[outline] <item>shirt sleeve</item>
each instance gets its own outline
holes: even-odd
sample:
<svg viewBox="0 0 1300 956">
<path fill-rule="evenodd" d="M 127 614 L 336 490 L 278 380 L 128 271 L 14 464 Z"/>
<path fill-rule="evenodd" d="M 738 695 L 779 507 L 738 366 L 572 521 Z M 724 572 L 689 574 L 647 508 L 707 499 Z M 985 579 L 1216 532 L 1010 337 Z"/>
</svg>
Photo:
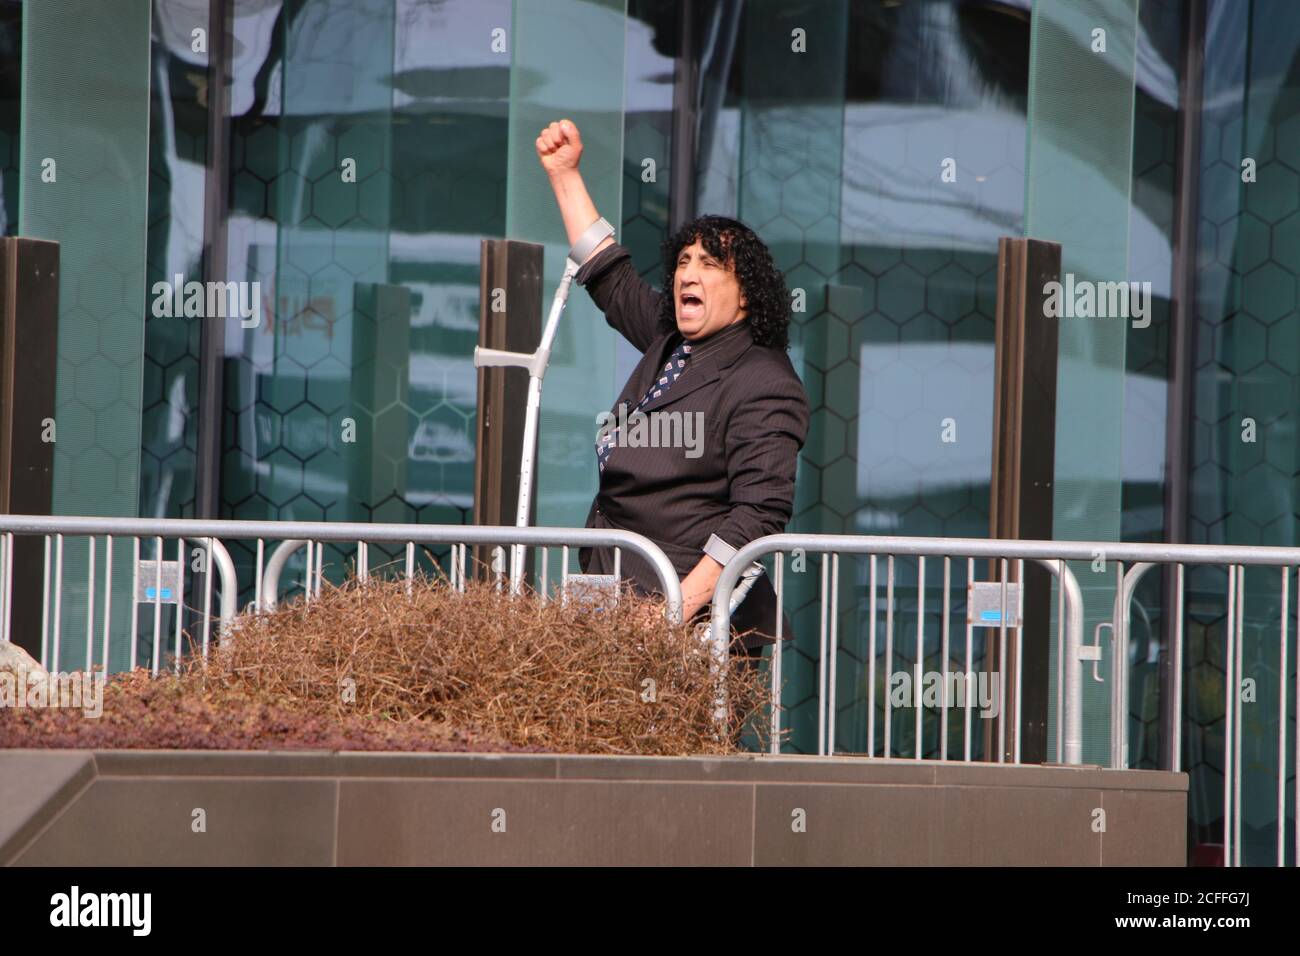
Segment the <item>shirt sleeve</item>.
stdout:
<svg viewBox="0 0 1300 956">
<path fill-rule="evenodd" d="M 792 515 L 798 454 L 806 438 L 809 416 L 806 396 L 798 379 L 774 376 L 764 382 L 762 391 L 737 408 L 727 425 L 725 441 L 731 510 L 705 546 L 704 552 L 724 564 L 740 548 L 758 538 L 783 531 Z"/>
<path fill-rule="evenodd" d="M 630 250 L 617 243 L 613 243 L 590 258 L 579 270 L 575 277 L 577 282 L 585 287 L 609 324 L 643 354 L 659 335 L 658 316 L 662 293 L 641 278 L 632 264 Z"/>
</svg>

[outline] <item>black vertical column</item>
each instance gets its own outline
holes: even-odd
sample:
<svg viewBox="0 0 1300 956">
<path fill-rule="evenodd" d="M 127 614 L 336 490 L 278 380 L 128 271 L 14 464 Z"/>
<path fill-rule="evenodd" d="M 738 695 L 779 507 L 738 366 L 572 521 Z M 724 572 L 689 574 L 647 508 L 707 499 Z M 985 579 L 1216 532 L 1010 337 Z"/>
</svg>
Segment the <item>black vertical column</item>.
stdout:
<svg viewBox="0 0 1300 956">
<path fill-rule="evenodd" d="M 671 136 L 671 174 L 669 204 L 669 231 L 674 231 L 695 217 L 695 176 L 696 142 L 698 131 L 698 99 L 699 55 L 697 36 L 697 12 L 694 0 L 681 0 L 679 7 L 679 53 L 676 63 L 674 79 Z"/>
<path fill-rule="evenodd" d="M 1193 369 L 1196 323 L 1196 250 L 1201 139 L 1201 122 L 1206 14 L 1204 0 L 1187 0 L 1179 85 L 1172 269 L 1166 445 L 1166 486 L 1164 520 L 1167 542 L 1185 543 L 1189 508 L 1188 482 L 1193 411 Z M 1178 623 L 1173 602 L 1176 586 L 1174 565 L 1164 564 L 1161 569 L 1164 599 L 1163 636 L 1160 664 L 1161 700 L 1161 768 L 1173 767 L 1174 681 L 1172 649 Z"/>
<path fill-rule="evenodd" d="M 55 416 L 59 314 L 59 244 L 37 239 L 0 237 L 0 514 L 48 515 L 51 511 L 55 445 L 45 424 Z M 14 536 L 12 640 L 35 657 L 40 656 L 44 542 L 40 536 Z"/>
<path fill-rule="evenodd" d="M 475 490 L 473 520 L 476 525 L 515 525 L 529 378 L 527 370 L 516 367 L 487 367 L 478 369 L 475 465 Z M 535 243 L 496 239 L 481 241 L 479 347 L 525 353 L 536 350 L 541 337 L 542 282 L 544 246 Z M 481 566 L 489 561 L 490 548 L 476 548 L 475 559 Z M 533 480 L 533 511 L 536 515 L 536 477 L 539 465 L 534 457 Z"/>
<path fill-rule="evenodd" d="M 1045 284 L 1060 277 L 1061 245 L 1041 240 L 1003 238 L 999 240 L 993 453 L 990 512 L 990 537 L 1002 539 L 1052 539 L 1058 342 L 1058 320 L 1044 315 Z M 1017 641 L 1021 644 L 1022 665 L 1021 712 L 1015 710 L 1014 668 L 1008 666 L 1002 671 L 1008 675 L 1006 727 L 1022 727 L 1021 761 L 1036 764 L 1048 759 L 1048 689 L 1054 677 L 1050 667 L 1051 586 L 1049 572 L 1033 562 L 1026 562 L 1022 585 L 1024 617 L 1018 629 L 1008 629 L 1008 659 L 1014 661 Z M 998 666 L 999 631 L 988 628 L 986 660 L 991 670 Z M 1014 759 L 1012 732 L 1007 732 L 1007 761 Z M 996 580 L 999 567 L 990 569 L 990 580 Z M 995 747 L 987 745 L 986 753 L 994 760 Z M 1014 562 L 1009 562 L 1009 573 L 1014 581 Z"/>
<path fill-rule="evenodd" d="M 204 209 L 204 282 L 228 282 L 227 216 L 230 173 L 230 69 L 233 20 L 233 0 L 210 0 L 209 18 L 208 127 Z M 196 465 L 195 518 L 219 518 L 224 355 L 225 351 L 225 319 L 206 317 L 201 327 Z"/>
</svg>

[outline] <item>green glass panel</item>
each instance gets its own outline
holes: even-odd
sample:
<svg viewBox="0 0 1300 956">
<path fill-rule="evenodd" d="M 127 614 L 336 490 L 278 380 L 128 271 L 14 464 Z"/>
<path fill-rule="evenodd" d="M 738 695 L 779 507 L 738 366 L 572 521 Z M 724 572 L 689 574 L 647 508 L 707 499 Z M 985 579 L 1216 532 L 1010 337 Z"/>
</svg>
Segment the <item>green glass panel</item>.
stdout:
<svg viewBox="0 0 1300 956">
<path fill-rule="evenodd" d="M 1084 284 L 1127 280 L 1130 200 L 1133 160 L 1133 109 L 1137 37 L 1137 0 L 1080 0 L 1078 4 L 1035 3 L 1033 10 L 1025 210 L 1025 235 L 1062 243 L 1062 276 Z M 1053 538 L 1060 540 L 1119 540 L 1121 525 L 1125 358 L 1128 322 L 1120 318 L 1060 318 L 1055 453 Z M 1083 594 L 1085 637 L 1090 638 L 1097 623 L 1111 619 L 1115 577 L 1114 562 L 1072 564 Z M 1084 680 L 1084 760 L 1109 763 L 1109 684 Z M 1055 689 L 1053 681 L 1049 726 L 1055 726 Z"/>
<path fill-rule="evenodd" d="M 843 317 L 831 313 L 829 280 L 841 263 L 841 192 L 844 151 L 848 3 L 841 0 L 798 9 L 774 0 L 749 4 L 741 29 L 743 102 L 737 161 L 736 215 L 764 239 L 792 294 L 790 359 L 805 382 L 810 374 L 824 374 L 826 384 L 820 405 L 814 409 L 803 457 L 820 471 L 821 494 L 810 507 L 799 508 L 790 526 L 801 531 L 832 532 L 843 528 L 843 515 L 857 510 L 856 464 L 847 451 L 848 427 L 859 409 L 859 371 L 851 356 L 847 324 L 861 316 L 861 297 L 841 289 Z M 819 557 L 805 570 L 785 575 L 785 594 L 800 656 L 819 657 Z M 802 693 L 797 699 L 784 696 L 793 747 L 816 752 L 818 730 L 817 707 Z M 851 648 L 857 615 L 852 563 L 847 563 L 839 583 L 842 633 Z M 866 727 L 857 714 L 864 698 L 851 690 L 838 698 L 844 713 L 843 727 Z M 803 466 L 796 487 L 816 482 L 815 472 Z M 855 684 L 853 668 L 846 666 L 840 675 Z"/>
<path fill-rule="evenodd" d="M 148 173 L 150 2 L 131 0 L 89 5 L 73 0 L 32 0 L 24 5 L 23 32 L 19 233 L 60 242 L 60 286 L 53 508 L 55 514 L 135 516 L 138 505 Z M 86 657 L 88 551 L 85 541 L 75 541 L 65 549 L 63 571 L 61 670 L 84 665 Z M 118 557 L 113 605 L 116 623 L 128 610 L 129 562 Z"/>
<path fill-rule="evenodd" d="M 209 0 L 155 0 L 160 24 L 153 32 L 149 158 L 150 168 L 147 290 L 182 274 L 187 280 L 202 280 L 205 268 L 204 221 L 209 110 L 206 85 L 195 81 L 208 66 L 208 53 L 195 52 L 192 29 L 208 23 Z M 146 307 L 140 498 L 140 515 L 150 517 L 194 517 L 195 511 L 199 368 L 202 334 L 207 320 L 200 316 L 168 315 L 157 317 Z"/>
<path fill-rule="evenodd" d="M 596 209 L 609 221 L 617 222 L 622 206 L 626 5 L 624 0 L 515 0 L 511 39 L 511 80 L 506 217 L 506 236 L 544 244 L 543 322 L 559 280 L 569 246 L 550 185 L 532 147 L 540 128 L 565 116 L 579 125 L 584 145 L 582 172 Z M 618 339 L 584 290 L 574 286 L 561 322 L 544 384 L 539 432 L 535 522 L 542 525 L 582 526 L 597 488 L 594 445 L 597 415 L 611 406 L 622 382 L 616 380 Z"/>
<path fill-rule="evenodd" d="M 233 63 L 230 277 L 262 284 L 263 321 L 251 330 L 227 323 L 222 515 L 230 517 L 436 523 L 466 523 L 472 514 L 476 386 L 472 352 L 477 336 L 480 239 L 503 235 L 510 56 L 507 48 L 496 49 L 493 31 L 510 29 L 510 0 L 441 5 L 414 0 L 315 1 L 281 6 L 273 18 L 259 3 L 235 3 L 235 41 L 252 54 Z M 354 560 L 354 548 L 326 548 L 327 575 L 338 580 Z M 242 582 L 251 582 L 252 552 L 236 549 Z M 371 568 L 401 553 L 371 547 Z M 301 552 L 285 574 L 293 582 L 303 569 Z"/>
</svg>

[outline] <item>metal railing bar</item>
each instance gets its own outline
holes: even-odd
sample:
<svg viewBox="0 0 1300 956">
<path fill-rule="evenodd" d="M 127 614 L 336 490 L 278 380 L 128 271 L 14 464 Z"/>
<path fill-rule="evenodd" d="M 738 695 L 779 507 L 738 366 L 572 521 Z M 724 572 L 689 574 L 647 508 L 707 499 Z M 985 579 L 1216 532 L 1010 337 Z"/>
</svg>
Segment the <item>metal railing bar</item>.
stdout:
<svg viewBox="0 0 1300 956">
<path fill-rule="evenodd" d="M 784 590 L 784 566 L 783 555 L 778 552 L 774 558 L 774 586 L 777 604 L 776 617 L 776 642 L 773 647 L 770 666 L 772 704 L 771 709 L 771 739 L 769 743 L 769 752 L 775 755 L 780 753 L 781 709 L 781 677 L 784 612 L 783 606 Z"/>
<path fill-rule="evenodd" d="M 44 541 L 43 588 L 42 611 L 41 640 L 41 665 L 48 668 L 50 663 L 48 647 L 50 597 L 50 580 L 51 536 L 46 533 Z"/>
<path fill-rule="evenodd" d="M 254 582 L 254 606 L 257 612 L 261 613 L 263 609 L 263 578 L 265 567 L 265 539 L 258 537 L 256 541 L 255 573 Z"/>
<path fill-rule="evenodd" d="M 215 558 L 213 544 L 213 537 L 204 537 L 205 545 L 203 584 L 204 591 L 203 600 L 203 624 L 201 640 L 201 652 L 204 662 L 208 660 L 210 646 L 211 624 L 211 607 L 212 581 Z M 225 595 L 229 589 L 223 581 L 223 605 Z"/>
<path fill-rule="evenodd" d="M 925 587 L 925 556 L 918 556 L 917 584 L 917 615 L 915 681 L 913 686 L 914 720 L 914 759 L 923 759 L 923 713 L 921 688 L 924 677 L 924 609 Z"/>
<path fill-rule="evenodd" d="M 1068 764 L 1082 764 L 1083 750 L 1082 709 L 1082 635 L 1084 623 L 1084 607 L 1081 589 L 1069 565 L 1050 561 L 1040 561 L 1042 565 L 1059 574 L 1058 581 L 1068 597 L 1063 606 L 1068 612 L 1064 649 L 1070 670 L 1066 671 L 1066 693 L 1064 702 L 1065 738 L 1063 761 Z"/>
<path fill-rule="evenodd" d="M 110 652 L 111 648 L 111 615 L 113 586 L 112 569 L 113 535 L 107 535 L 105 539 L 104 590 L 103 633 L 103 652 L 104 672 L 106 677 L 111 668 Z"/>
<path fill-rule="evenodd" d="M 141 555 L 140 540 L 139 536 L 132 536 L 133 550 L 130 625 L 130 645 L 129 649 L 130 657 L 128 669 L 134 670 L 137 666 L 138 654 L 138 644 L 139 612 L 138 607 L 140 556 Z"/>
<path fill-rule="evenodd" d="M 12 641 L 13 574 L 15 550 L 15 544 L 13 532 L 6 533 L 7 552 L 10 557 L 6 565 L 3 585 L 4 589 L 6 613 L 4 620 L 4 630 L 3 639 L 8 642 Z"/>
<path fill-rule="evenodd" d="M 1182 727 L 1183 711 L 1182 694 L 1184 645 L 1184 588 L 1185 566 L 1181 562 L 1175 566 L 1175 619 L 1173 676 L 1174 716 L 1172 751 L 1172 770 L 1178 772 L 1181 767 Z"/>
<path fill-rule="evenodd" d="M 27 534 L 110 534 L 122 536 L 156 536 L 161 528 L 167 537 L 284 540 L 302 538 L 334 543 L 363 540 L 369 543 L 458 542 L 463 546 L 515 543 L 525 546 L 608 547 L 631 550 L 647 560 L 659 577 L 672 615 L 680 614 L 680 580 L 665 554 L 645 536 L 616 529 L 456 525 L 372 524 L 347 522 L 247 521 L 203 519 L 156 519 L 67 516 L 0 515 L 0 531 Z M 318 566 L 323 570 L 323 556 Z"/>
<path fill-rule="evenodd" d="M 959 554 L 979 559 L 1006 559 L 1092 561 L 1096 550 L 1102 550 L 1113 560 L 1203 564 L 1243 563 L 1254 565 L 1277 566 L 1300 563 L 1300 547 L 1290 547 L 1118 542 L 1094 542 L 977 538 L 917 537 L 781 533 L 757 539 L 746 546 L 745 558 L 751 562 L 758 556 L 779 550 L 788 551 L 796 547 L 819 552 L 837 552 L 845 554 L 891 553 L 900 556 Z"/>
<path fill-rule="evenodd" d="M 315 543 L 316 563 L 316 567 L 314 581 L 314 592 L 313 597 L 319 600 L 323 584 L 323 574 L 325 542 L 317 539 Z"/>
<path fill-rule="evenodd" d="M 1023 649 L 1024 622 L 1023 617 L 1025 590 L 1024 559 L 1017 559 L 1016 573 L 1019 595 L 1017 602 L 1017 627 L 1014 635 L 1015 647 L 1014 682 L 1015 691 L 1014 722 L 1012 726 L 1013 742 L 1013 762 L 1017 764 L 1021 762 L 1022 729 L 1023 723 L 1022 703 Z"/>
<path fill-rule="evenodd" d="M 1110 767 L 1117 769 L 1124 767 L 1123 744 L 1123 728 L 1127 721 L 1127 698 L 1124 691 L 1123 680 L 1128 658 L 1122 635 L 1126 606 L 1123 602 L 1125 571 L 1123 561 L 1115 561 L 1115 604 L 1112 615 L 1111 640 L 1112 645 L 1111 690 L 1111 754 Z"/>
<path fill-rule="evenodd" d="M 1236 577 L 1234 565 L 1229 564 L 1227 568 L 1228 574 L 1228 588 L 1225 626 L 1225 711 L 1223 783 L 1224 787 L 1223 804 L 1223 843 L 1225 868 L 1233 866 L 1232 845 L 1232 800 L 1233 796 L 1232 775 L 1233 749 L 1233 728 L 1235 709 L 1232 705 L 1232 688 L 1236 686 L 1236 678 L 1234 674 L 1235 654 L 1235 625 L 1233 621 L 1236 604 L 1235 597 Z"/>
<path fill-rule="evenodd" d="M 1244 671 L 1243 665 L 1245 636 L 1244 619 L 1245 566 L 1237 565 L 1238 578 L 1236 624 L 1237 628 L 1235 682 L 1232 691 L 1231 701 L 1235 710 L 1233 747 L 1235 752 L 1233 767 L 1234 786 L 1233 813 L 1234 834 L 1233 838 L 1234 866 L 1241 867 L 1242 775 L 1242 700 L 1241 687 Z"/>
<path fill-rule="evenodd" d="M 892 696 L 890 692 L 892 679 L 893 621 L 895 572 L 894 574 L 894 555 L 890 553 L 887 557 L 886 605 L 886 641 L 884 666 L 885 684 L 885 695 L 884 738 L 882 750 L 884 758 L 889 758 L 892 744 Z"/>
<path fill-rule="evenodd" d="M 973 624 L 970 612 L 970 589 L 975 579 L 975 566 L 973 557 L 967 559 L 967 614 L 965 657 L 967 673 L 973 673 Z M 964 762 L 972 762 L 972 695 L 967 692 L 965 701 L 964 728 Z"/>
<path fill-rule="evenodd" d="M 160 669 L 162 637 L 161 620 L 162 567 L 164 555 L 163 550 L 163 540 L 162 536 L 155 536 L 155 585 L 153 601 L 154 609 L 153 648 L 152 673 L 156 676 Z"/>
<path fill-rule="evenodd" d="M 947 717 L 948 703 L 948 674 L 951 668 L 950 659 L 950 604 L 951 558 L 944 555 L 942 618 L 941 641 L 941 662 L 940 671 L 944 680 L 944 686 L 940 701 L 939 759 L 948 760 L 948 721 Z M 962 675 L 963 683 L 966 678 Z"/>
<path fill-rule="evenodd" d="M 185 538 L 177 538 L 177 560 L 178 566 L 176 616 L 174 639 L 175 665 L 175 670 L 178 674 L 180 670 L 182 648 L 182 633 L 185 590 Z"/>
<path fill-rule="evenodd" d="M 867 756 L 872 757 L 875 753 L 876 667 L 877 587 L 876 555 L 872 553 L 869 557 L 869 611 L 868 694 L 867 727 Z"/>
<path fill-rule="evenodd" d="M 88 673 L 92 670 L 94 661 L 94 614 L 96 549 L 94 536 L 88 536 L 87 586 L 87 612 L 86 635 L 85 671 Z"/>
<path fill-rule="evenodd" d="M 309 603 L 313 596 L 313 578 L 315 566 L 314 552 L 315 543 L 309 538 L 305 543 L 305 563 L 302 584 L 304 600 Z"/>
<path fill-rule="evenodd" d="M 1064 562 L 1058 559 L 1056 563 L 1058 624 L 1056 649 L 1057 669 L 1056 700 L 1056 762 L 1061 763 L 1063 759 L 1065 690 L 1064 683 L 1065 670 L 1064 666 L 1066 650 L 1065 639 L 1066 601 L 1066 591 L 1063 585 L 1063 568 Z"/>
<path fill-rule="evenodd" d="M 1006 625 L 1007 585 L 1007 560 L 1004 556 L 1000 561 L 999 571 L 1000 595 L 999 644 L 998 670 L 999 674 L 998 688 L 999 700 L 999 710 L 997 718 L 997 735 L 999 744 L 998 763 L 1005 763 L 1006 749 L 1006 680 L 1008 672 L 1007 661 L 1007 629 Z"/>
<path fill-rule="evenodd" d="M 826 689 L 827 641 L 827 607 L 828 583 L 831 554 L 825 554 L 821 563 L 819 614 L 818 695 L 818 755 L 826 755 L 826 719 L 827 697 Z"/>
<path fill-rule="evenodd" d="M 55 534 L 55 564 L 53 588 L 54 592 L 54 608 L 52 620 L 52 664 L 49 669 L 52 674 L 59 671 L 62 638 L 61 621 L 61 614 L 63 567 L 63 534 Z"/>
<path fill-rule="evenodd" d="M 1155 564 L 1151 562 L 1136 562 L 1123 577 L 1123 586 L 1120 595 L 1122 614 L 1119 622 L 1122 626 L 1122 683 L 1124 719 L 1121 723 L 1120 746 L 1122 767 L 1127 768 L 1130 762 L 1128 711 L 1131 699 L 1131 683 L 1128 663 L 1131 643 L 1131 612 L 1133 597 L 1142 578 Z"/>
<path fill-rule="evenodd" d="M 1277 805 L 1277 867 L 1285 866 L 1286 792 L 1286 739 L 1287 685 L 1289 594 L 1290 568 L 1282 568 L 1281 579 L 1280 630 L 1279 639 L 1280 652 L 1279 667 L 1279 723 Z"/>
<path fill-rule="evenodd" d="M 831 554 L 830 605 L 830 635 L 828 712 L 827 753 L 832 756 L 835 751 L 835 727 L 837 700 L 838 615 L 838 590 L 839 558 L 838 554 Z"/>
<path fill-rule="evenodd" d="M 10 563 L 9 556 L 10 550 L 8 536 L 0 537 L 0 643 L 8 642 L 8 624 L 10 616 L 8 601 L 8 595 L 3 583 L 7 577 L 7 569 Z"/>
<path fill-rule="evenodd" d="M 294 552 L 308 544 L 307 540 L 290 538 L 282 541 L 271 553 L 262 572 L 262 580 L 258 590 L 258 605 L 260 610 L 273 611 L 278 603 L 278 582 L 283 569 Z"/>
</svg>

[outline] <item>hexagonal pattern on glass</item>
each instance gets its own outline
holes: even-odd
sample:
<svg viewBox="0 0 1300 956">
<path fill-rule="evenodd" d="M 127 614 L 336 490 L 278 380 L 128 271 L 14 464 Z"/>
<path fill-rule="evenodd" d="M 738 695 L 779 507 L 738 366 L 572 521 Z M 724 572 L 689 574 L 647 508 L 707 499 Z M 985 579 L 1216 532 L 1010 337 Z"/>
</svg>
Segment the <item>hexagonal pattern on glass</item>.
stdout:
<svg viewBox="0 0 1300 956">
<path fill-rule="evenodd" d="M 1222 98 L 1202 115 L 1205 142 L 1219 147 L 1203 149 L 1197 230 L 1194 386 L 1188 540 L 1199 543 L 1292 545 L 1300 506 L 1299 463 L 1296 438 L 1300 361 L 1295 354 L 1300 318 L 1297 283 L 1300 270 L 1300 178 L 1294 148 L 1300 141 L 1300 98 L 1292 85 L 1273 89 L 1279 107 L 1244 121 L 1240 87 L 1208 92 Z M 1186 653 L 1183 764 L 1191 779 L 1191 792 L 1207 795 L 1189 802 L 1193 841 L 1215 843 L 1221 841 L 1225 718 L 1228 587 L 1226 572 L 1207 571 L 1189 579 L 1188 646 Z M 1295 686 L 1295 657 L 1279 662 L 1281 583 L 1277 574 L 1248 570 L 1242 633 L 1245 674 L 1256 685 L 1260 700 L 1276 700 L 1278 685 Z M 1277 785 L 1276 759 L 1246 758 L 1243 786 L 1243 860 L 1265 863 L 1277 810 L 1259 795 Z M 1243 706 L 1243 741 L 1262 754 L 1276 750 L 1277 706 Z M 1254 181 L 1243 181 L 1244 159 L 1254 160 Z"/>
</svg>

